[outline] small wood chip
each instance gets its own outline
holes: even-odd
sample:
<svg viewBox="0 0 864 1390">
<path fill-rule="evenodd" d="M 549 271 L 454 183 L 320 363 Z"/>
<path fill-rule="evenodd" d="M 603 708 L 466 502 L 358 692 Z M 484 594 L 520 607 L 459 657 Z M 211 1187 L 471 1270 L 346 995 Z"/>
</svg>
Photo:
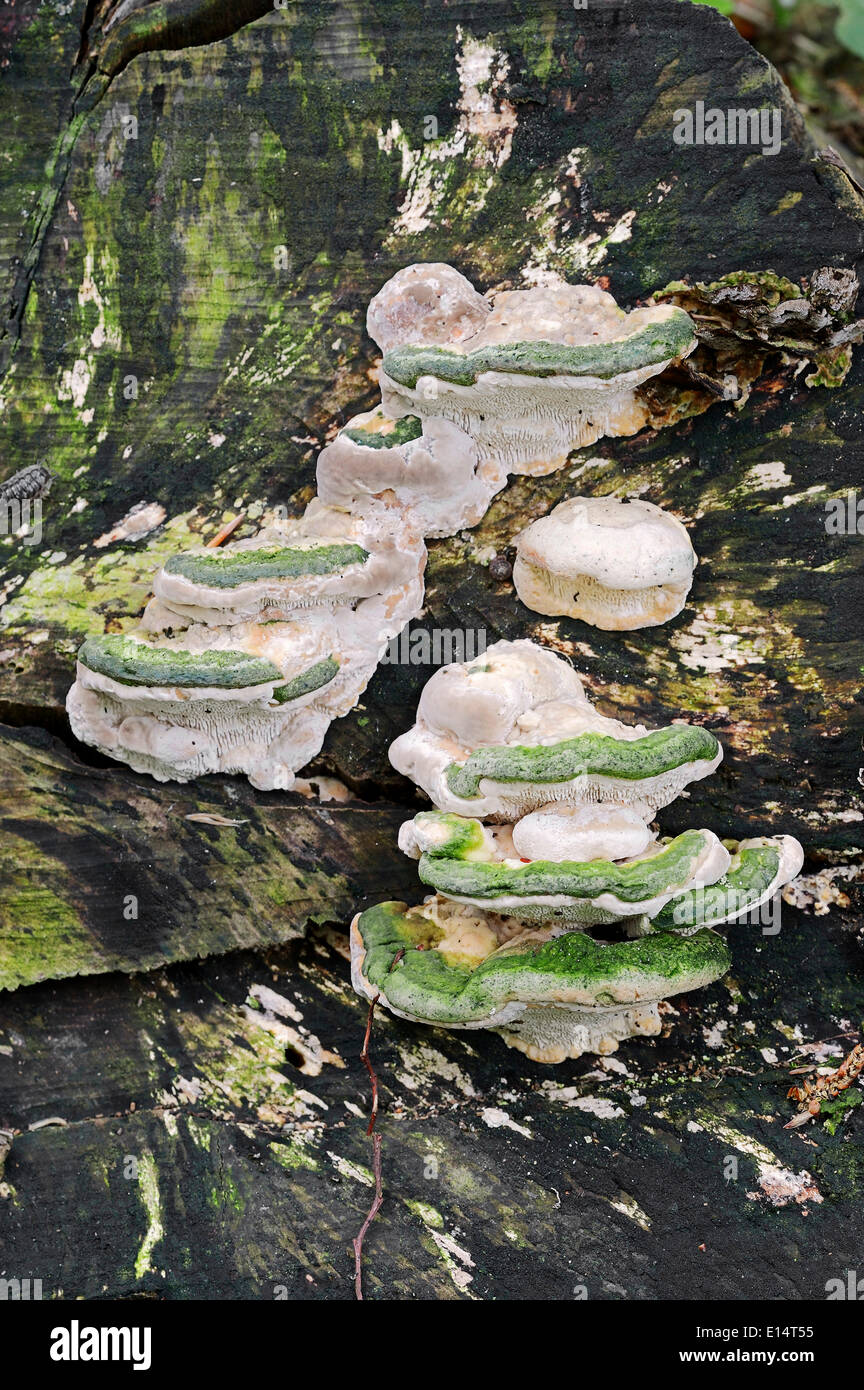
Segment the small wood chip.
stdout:
<svg viewBox="0 0 864 1390">
<path fill-rule="evenodd" d="M 224 827 L 235 827 L 249 822 L 245 819 L 231 819 L 217 814 L 201 813 L 191 813 L 183 817 L 187 820 L 195 822 Z"/>
<path fill-rule="evenodd" d="M 236 530 L 245 518 L 245 514 L 241 513 L 233 518 L 222 527 L 213 538 L 206 543 L 207 548 L 215 548 L 221 546 Z"/>
<path fill-rule="evenodd" d="M 797 1115 L 784 1126 L 784 1129 L 797 1129 L 809 1123 L 815 1117 L 805 1110 Z"/>
</svg>

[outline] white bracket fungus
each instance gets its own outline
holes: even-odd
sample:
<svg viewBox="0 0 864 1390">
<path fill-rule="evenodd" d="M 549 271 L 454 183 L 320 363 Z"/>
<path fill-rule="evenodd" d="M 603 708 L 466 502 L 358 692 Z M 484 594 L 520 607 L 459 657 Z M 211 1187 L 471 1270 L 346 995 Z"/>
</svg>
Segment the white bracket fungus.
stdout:
<svg viewBox="0 0 864 1390">
<path fill-rule="evenodd" d="M 380 382 L 384 412 L 391 416 L 445 416 L 472 436 L 482 459 L 501 472 L 547 474 L 562 466 L 572 450 L 602 438 L 635 434 L 648 423 L 648 410 L 637 394 L 638 386 L 696 348 L 695 329 L 687 313 L 673 305 L 654 306 L 623 312 L 611 294 L 596 286 L 570 284 L 560 279 L 526 290 L 501 292 L 486 301 L 452 266 L 416 264 L 393 275 L 370 304 L 366 327 L 383 352 Z"/>
<path fill-rule="evenodd" d="M 357 511 L 363 509 L 368 499 L 390 497 L 403 506 L 422 536 L 446 536 L 479 523 L 494 496 L 507 482 L 507 474 L 479 461 L 477 448 L 470 436 L 449 420 L 433 416 L 422 421 L 411 415 L 395 422 L 375 410 L 352 418 L 336 439 L 323 450 L 318 459 L 317 482 L 320 499 Z"/>
<path fill-rule="evenodd" d="M 689 783 L 713 773 L 722 758 L 722 748 L 715 736 L 699 725 L 675 724 L 653 731 L 603 716 L 589 703 L 577 674 L 564 659 L 530 641 L 497 642 L 475 661 L 443 667 L 433 675 L 421 694 L 416 724 L 392 744 L 389 757 L 396 770 L 413 779 L 439 809 L 461 815 L 513 821 L 551 802 L 575 805 L 593 801 L 628 806 L 648 822 L 656 810 L 677 798 Z"/>
<path fill-rule="evenodd" d="M 91 639 L 82 647 L 67 707 L 75 736 L 159 780 L 187 781 L 210 772 L 244 772 L 259 789 L 290 788 L 296 772 L 318 753 L 330 722 L 355 706 L 390 641 L 422 606 L 426 547 L 400 510 L 377 502 L 358 516 L 315 500 L 300 521 L 264 530 L 254 540 L 178 554 L 158 573 L 139 635 Z M 250 681 L 249 668 L 254 661 L 269 671 L 266 681 Z M 219 667 L 220 687 L 207 687 L 206 677 Z"/>
<path fill-rule="evenodd" d="M 648 501 L 577 497 L 562 502 L 548 515 L 532 523 L 517 536 L 513 583 L 524 606 L 542 615 L 575 617 L 602 630 L 629 630 L 663 624 L 682 611 L 690 588 L 697 559 L 685 527 L 673 515 Z"/>
</svg>

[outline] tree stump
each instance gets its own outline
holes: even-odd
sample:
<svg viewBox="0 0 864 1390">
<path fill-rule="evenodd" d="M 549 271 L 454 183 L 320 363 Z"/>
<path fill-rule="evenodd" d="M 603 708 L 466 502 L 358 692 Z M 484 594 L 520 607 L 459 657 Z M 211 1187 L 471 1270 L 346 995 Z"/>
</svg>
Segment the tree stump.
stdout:
<svg viewBox="0 0 864 1390">
<path fill-rule="evenodd" d="M 5 1272 L 67 1297 L 352 1298 L 353 1237 L 371 1200 L 362 1004 L 350 991 L 344 931 L 355 904 L 418 894 L 412 865 L 396 851 L 396 828 L 420 801 L 386 761 L 389 742 L 410 725 L 430 665 L 383 664 L 355 712 L 333 725 L 309 778 L 331 778 L 336 800 L 254 791 L 236 778 L 156 785 L 73 744 L 62 705 L 83 637 L 133 626 L 161 560 L 242 511 L 248 535 L 278 506 L 297 514 L 313 494 L 315 455 L 350 415 L 375 403 L 376 350 L 363 330 L 366 301 L 400 265 L 447 260 L 484 288 L 520 285 L 545 270 L 606 285 L 628 307 L 674 280 L 709 283 L 736 271 L 771 271 L 802 283 L 821 265 L 861 270 L 864 202 L 842 170 L 821 159 L 775 72 L 714 9 L 682 0 L 472 3 L 312 0 L 282 8 L 209 1 L 143 8 L 25 2 L 0 36 L 0 108 L 9 137 L 0 250 L 6 307 L 0 351 L 4 477 L 40 461 L 54 474 L 38 542 L 4 541 L 1 808 L 0 999 L 0 1126 L 15 1131 L 0 1180 Z M 775 937 L 732 927 L 733 974 L 670 1011 L 668 1037 L 629 1042 L 615 1058 L 542 1069 L 488 1035 L 449 1034 L 378 1015 L 371 1043 L 382 1092 L 385 1205 L 365 1244 L 367 1296 L 413 1299 L 815 1298 L 861 1256 L 861 1116 L 785 1132 L 790 1066 L 841 1060 L 864 1018 L 864 981 L 854 896 L 862 847 L 861 536 L 826 530 L 826 505 L 855 489 L 861 476 L 864 369 L 861 354 L 839 389 L 811 386 L 780 360 L 745 400 L 576 453 L 559 475 L 511 481 L 476 530 L 430 544 L 426 611 L 413 630 L 538 638 L 572 657 L 603 712 L 650 723 L 681 717 L 711 722 L 727 750 L 720 772 L 660 816 L 664 833 L 704 822 L 725 836 L 791 831 L 806 845 L 809 870 Z M 665 627 L 618 635 L 534 616 L 519 604 L 502 562 L 515 532 L 569 494 L 623 492 L 650 498 L 686 521 L 701 561 L 685 612 Z M 780 150 L 675 144 L 675 111 L 696 105 L 781 111 Z M 142 502 L 156 524 L 137 537 L 123 518 Z"/>
</svg>

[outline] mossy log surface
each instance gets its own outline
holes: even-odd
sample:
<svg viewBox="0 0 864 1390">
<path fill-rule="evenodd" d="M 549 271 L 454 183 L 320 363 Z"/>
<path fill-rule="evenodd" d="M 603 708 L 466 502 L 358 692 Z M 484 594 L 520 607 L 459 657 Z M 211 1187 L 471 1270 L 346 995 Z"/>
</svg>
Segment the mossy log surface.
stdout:
<svg viewBox="0 0 864 1390">
<path fill-rule="evenodd" d="M 525 1061 L 489 1033 L 449 1034 L 376 1014 L 371 1054 L 380 1082 L 385 1202 L 365 1246 L 365 1295 L 375 1299 L 822 1299 L 826 1281 L 860 1267 L 864 1121 L 860 1106 L 833 1137 L 822 1127 L 784 1131 L 794 1107 L 784 1099 L 799 1036 L 817 1040 L 842 1032 L 850 1011 L 864 1009 L 860 947 L 835 916 L 814 921 L 790 911 L 779 937 L 742 927 L 730 932 L 734 969 L 724 982 L 677 1001 L 670 1037 L 630 1042 L 612 1059 L 587 1058 L 553 1070 Z M 302 943 L 129 977 L 116 975 L 20 990 L 6 999 L 0 1031 L 0 1125 L 16 1125 L 0 1195 L 0 1228 L 6 1272 L 43 1280 L 43 1298 L 146 1294 L 159 1298 L 352 1299 L 352 1241 L 370 1204 L 369 1080 L 359 1057 L 367 1006 L 349 988 L 344 935 L 314 927 Z"/>
<path fill-rule="evenodd" d="M 314 457 L 350 415 L 376 403 L 376 350 L 362 329 L 367 300 L 397 267 L 418 259 L 451 261 L 486 290 L 546 269 L 607 285 L 627 308 L 675 278 L 711 281 L 735 270 L 773 270 L 799 282 L 823 265 L 863 268 L 864 205 L 841 170 L 822 161 L 776 74 L 711 7 L 678 0 L 529 3 L 307 0 L 278 9 L 187 0 L 149 6 L 22 1 L 0 32 L 0 112 L 7 141 L 0 212 L 0 432 L 3 478 L 39 460 L 54 472 L 38 544 L 1 536 L 0 716 L 7 722 L 0 749 L 0 1127 L 16 1131 L 0 1179 L 0 1241 L 7 1275 L 42 1278 L 46 1296 L 351 1298 L 351 1241 L 370 1202 L 367 1077 L 358 1059 L 366 1011 L 349 987 L 344 932 L 354 904 L 420 895 L 415 866 L 397 853 L 396 828 L 421 802 L 387 764 L 387 744 L 410 724 L 429 664 L 382 665 L 355 712 L 333 726 L 311 774 L 339 779 L 345 799 L 318 804 L 298 794 L 255 793 L 240 778 L 161 786 L 73 745 L 63 706 L 82 639 L 134 626 L 158 565 L 244 511 L 247 536 L 279 506 L 297 515 L 314 492 Z M 759 381 L 747 402 L 578 453 L 558 476 L 512 482 L 475 531 L 430 544 L 426 612 L 411 630 L 535 637 L 572 656 L 603 712 L 658 725 L 683 717 L 705 722 L 725 743 L 721 770 L 660 816 L 667 834 L 703 823 L 722 835 L 799 834 L 816 872 L 774 936 L 733 928 L 731 977 L 676 1004 L 669 1037 L 625 1044 L 615 1058 L 541 1069 L 487 1034 L 444 1034 L 378 1015 L 372 1045 L 382 1087 L 386 1202 L 367 1242 L 369 1297 L 435 1299 L 813 1297 L 860 1261 L 864 1180 L 860 1107 L 837 1127 L 784 1131 L 792 1061 L 838 1062 L 864 1019 L 864 975 L 854 898 L 862 853 L 862 535 L 826 530 L 826 504 L 864 486 L 864 352 L 841 388 L 811 388 L 782 366 Z M 672 509 L 688 526 L 701 561 L 685 612 L 662 628 L 617 635 L 530 614 L 489 563 L 527 522 L 578 492 L 630 492 Z M 673 111 L 701 100 L 719 108 L 780 107 L 784 124 L 780 153 L 673 144 Z M 138 502 L 164 507 L 164 520 L 139 540 L 110 536 Z"/>
<path fill-rule="evenodd" d="M 397 806 L 316 802 L 297 794 L 277 796 L 256 793 L 243 781 L 221 778 L 199 787 L 160 784 L 121 768 L 84 766 L 50 736 L 0 731 L 0 774 L 4 791 L 0 827 L 0 990 L 71 975 L 147 969 L 170 962 L 287 940 L 311 922 L 345 922 L 360 897 L 370 904 L 381 896 L 381 858 L 393 859 L 398 893 L 412 892 L 417 868 L 390 850 L 405 814 Z"/>
</svg>

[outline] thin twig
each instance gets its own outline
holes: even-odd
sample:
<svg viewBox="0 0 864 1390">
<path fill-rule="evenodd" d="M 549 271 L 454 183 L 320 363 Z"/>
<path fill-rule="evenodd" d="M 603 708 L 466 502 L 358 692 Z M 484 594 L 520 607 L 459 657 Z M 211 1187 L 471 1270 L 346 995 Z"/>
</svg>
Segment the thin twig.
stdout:
<svg viewBox="0 0 864 1390">
<path fill-rule="evenodd" d="M 358 1301 L 363 1301 L 364 1297 L 362 1287 L 362 1249 L 365 1235 L 378 1213 L 383 1201 L 381 1149 L 381 1135 L 375 1132 L 372 1136 L 373 1150 L 373 1171 L 375 1182 L 375 1194 L 373 1202 L 357 1236 L 352 1240 L 355 1258 L 355 1296 Z"/>
<path fill-rule="evenodd" d="M 365 1220 L 353 1242 L 355 1261 L 355 1295 L 357 1300 L 363 1301 L 362 1280 L 362 1251 L 364 1239 L 382 1204 L 383 1198 L 381 1150 L 381 1135 L 374 1132 L 378 1113 L 378 1080 L 369 1056 L 369 1046 L 375 1009 L 380 997 L 379 991 L 370 1002 L 363 1044 L 360 1056 L 370 1076 L 372 1095 L 371 1115 L 366 1133 L 373 1138 L 373 1172 L 375 1183 L 375 1196 Z M 403 948 L 396 952 L 389 968 L 389 974 L 406 953 Z"/>
<path fill-rule="evenodd" d="M 228 522 L 217 532 L 215 536 L 206 543 L 206 548 L 216 548 L 222 545 L 238 528 L 245 518 L 245 514 L 241 513 L 234 517 Z"/>
<path fill-rule="evenodd" d="M 832 146 L 827 146 L 819 151 L 819 159 L 839 169 L 846 177 L 859 194 L 864 196 L 864 188 L 852 172 L 847 164 Z"/>
<path fill-rule="evenodd" d="M 371 1063 L 368 1051 L 374 1012 L 375 1008 L 380 997 L 380 993 L 376 993 L 369 1006 L 365 1035 L 363 1045 L 360 1056 L 370 1076 L 372 1095 L 372 1103 L 370 1120 L 366 1131 L 367 1137 L 372 1135 L 374 1130 L 378 1112 L 378 1089 L 377 1076 Z"/>
</svg>

